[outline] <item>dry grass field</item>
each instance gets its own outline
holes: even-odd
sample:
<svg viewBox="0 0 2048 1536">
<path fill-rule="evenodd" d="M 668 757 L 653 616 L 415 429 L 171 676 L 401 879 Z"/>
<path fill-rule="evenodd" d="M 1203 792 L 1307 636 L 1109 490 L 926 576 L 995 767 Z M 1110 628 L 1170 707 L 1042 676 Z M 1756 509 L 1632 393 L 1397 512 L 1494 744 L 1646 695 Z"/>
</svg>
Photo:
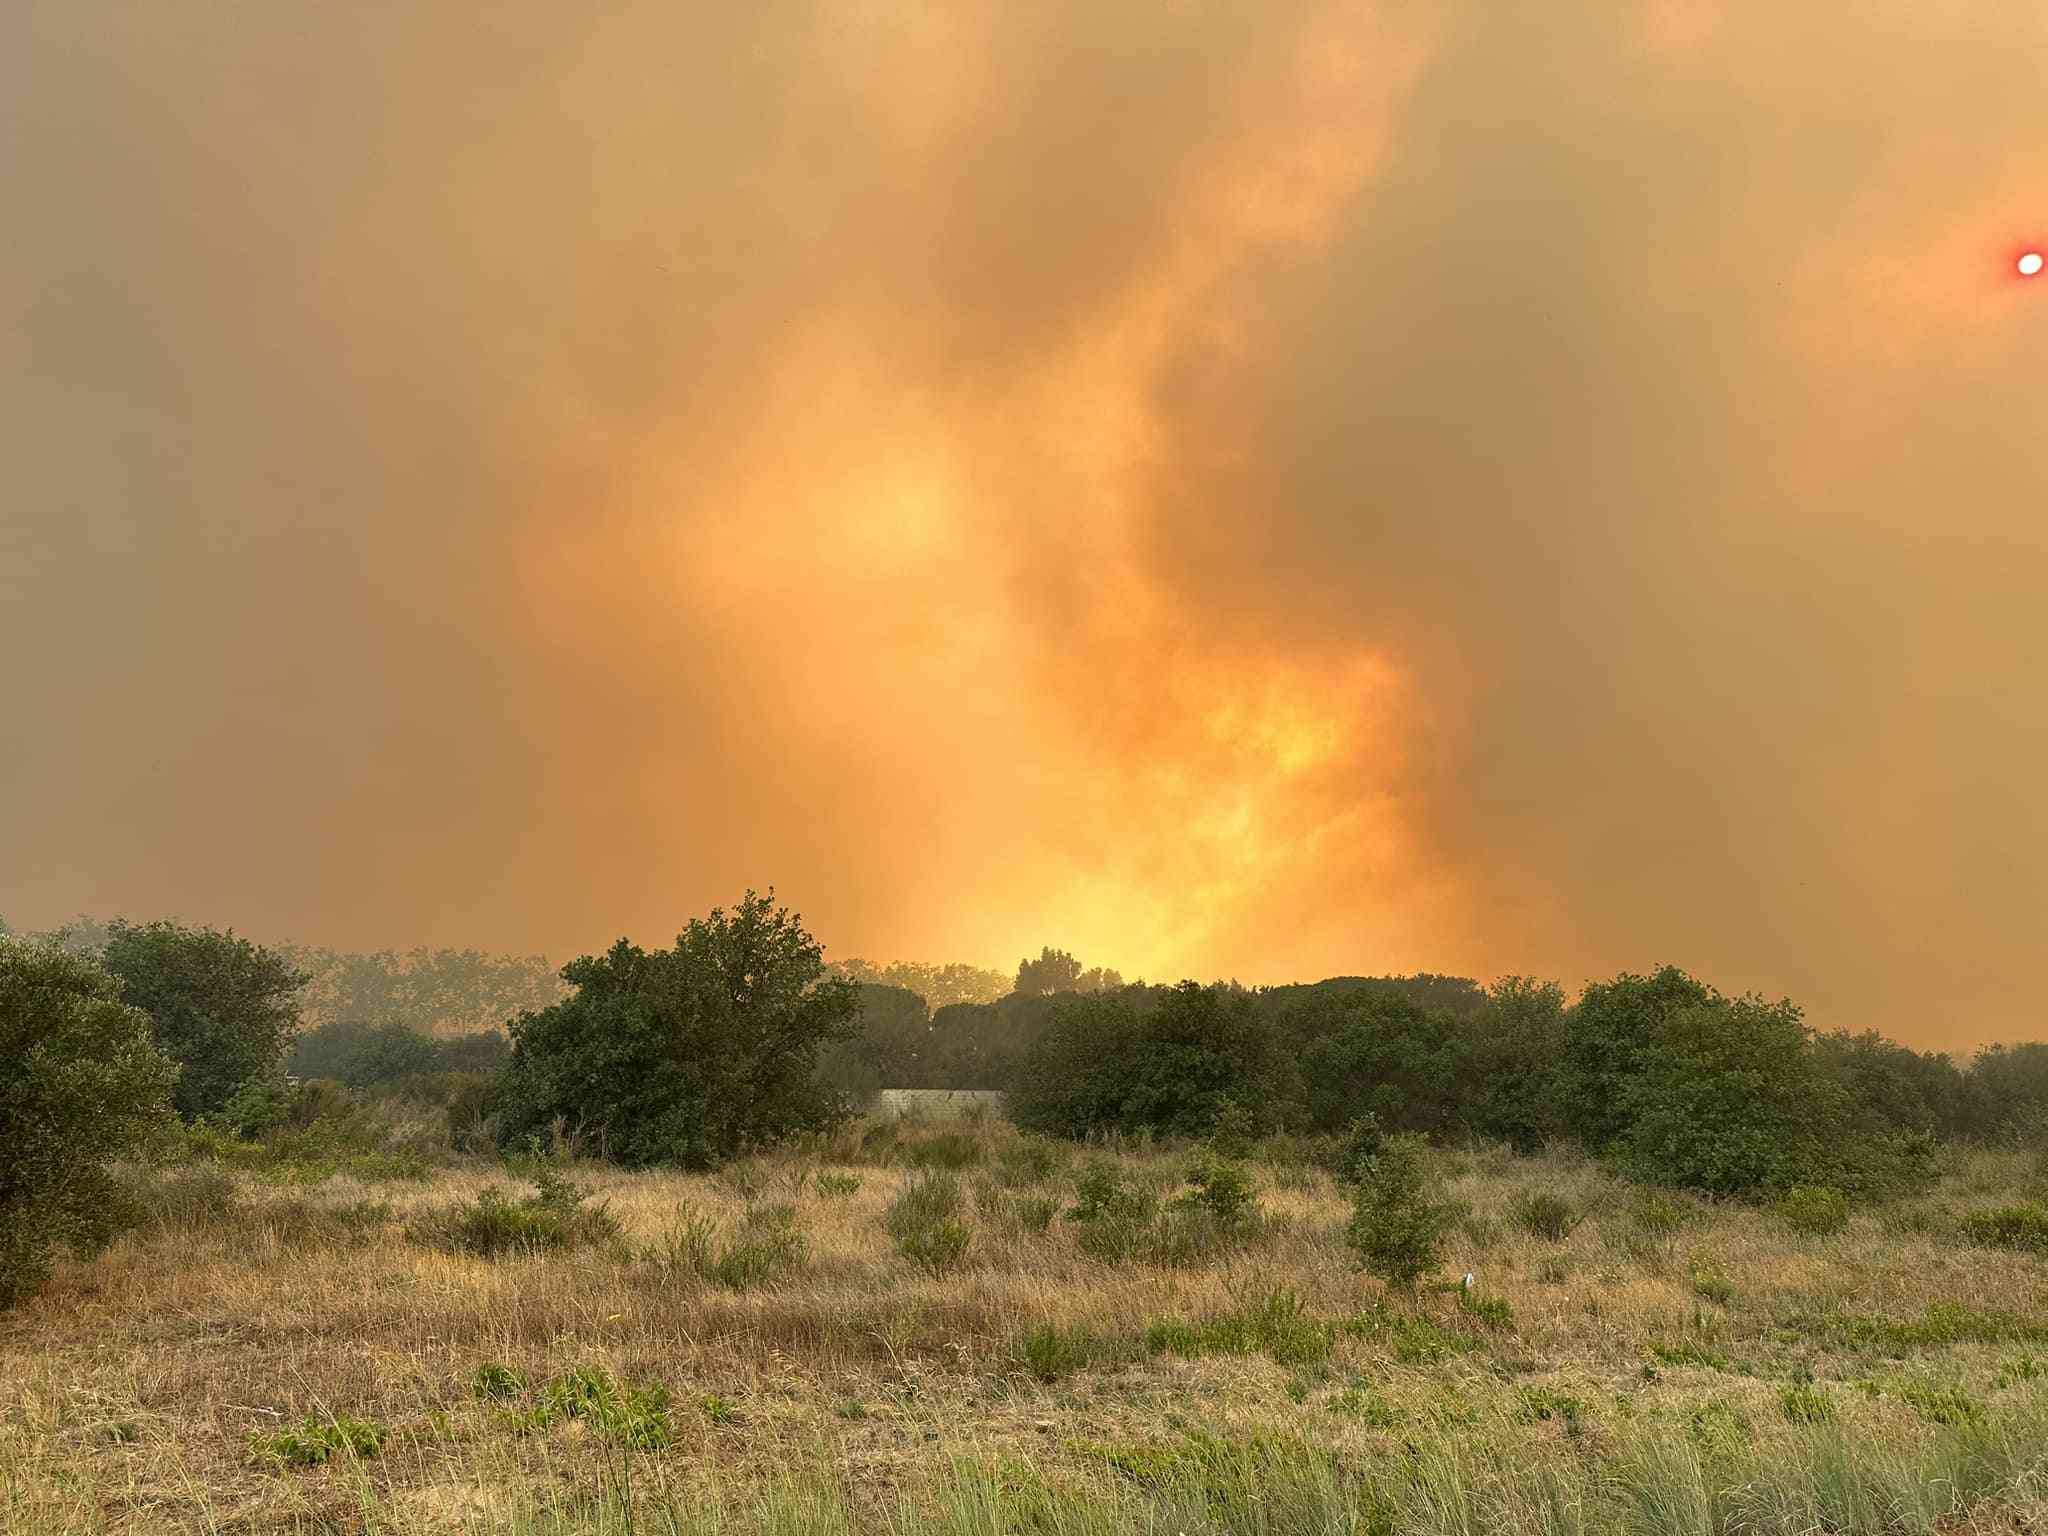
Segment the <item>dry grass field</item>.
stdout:
<svg viewBox="0 0 2048 1536">
<path fill-rule="evenodd" d="M 557 1251 L 482 1257 L 434 1245 L 435 1212 L 522 1178 L 482 1159 L 399 1180 L 201 1166 L 136 1174 L 146 1221 L 100 1259 L 63 1266 L 48 1289 L 0 1321 L 0 1523 L 21 1532 L 1186 1532 L 1725 1532 L 2048 1531 L 2048 1260 L 1964 1241 L 1966 1213 L 2038 1194 L 2038 1170 L 2019 1154 L 1958 1153 L 1926 1196 L 1856 1213 L 1839 1234 L 1800 1233 L 1775 1212 L 1648 1195 L 1580 1159 L 1489 1151 L 1432 1153 L 1437 1187 L 1470 1207 L 1452 1236 L 1440 1285 L 1400 1299 L 1360 1271 L 1343 1241 L 1348 1205 L 1320 1169 L 1254 1159 L 1260 1214 L 1248 1236 L 1183 1253 L 1092 1256 L 1065 1214 L 1084 1153 L 1024 1142 L 1005 1127 L 855 1127 L 828 1143 L 698 1176 L 568 1167 L 619 1223 L 616 1238 Z M 900 1255 L 884 1219 L 918 1159 L 957 1162 L 969 1248 L 923 1268 Z M 1191 1149 L 1136 1147 L 1112 1153 L 1129 1185 L 1172 1198 Z"/>
</svg>

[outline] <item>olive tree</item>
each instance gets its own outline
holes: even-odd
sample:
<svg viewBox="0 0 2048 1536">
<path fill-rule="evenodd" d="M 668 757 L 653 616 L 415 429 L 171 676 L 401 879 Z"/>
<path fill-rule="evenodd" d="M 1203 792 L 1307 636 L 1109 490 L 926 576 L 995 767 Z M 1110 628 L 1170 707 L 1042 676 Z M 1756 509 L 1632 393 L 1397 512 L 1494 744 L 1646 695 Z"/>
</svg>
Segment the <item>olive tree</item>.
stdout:
<svg viewBox="0 0 2048 1536">
<path fill-rule="evenodd" d="M 169 1117 L 169 1096 L 179 1068 L 154 1045 L 149 1016 L 121 1000 L 121 983 L 92 959 L 49 946 L 0 937 L 0 1307 L 12 1304 L 43 1279 L 54 1249 L 93 1252 L 111 1237 L 119 1207 L 108 1164 L 132 1150 Z"/>
</svg>

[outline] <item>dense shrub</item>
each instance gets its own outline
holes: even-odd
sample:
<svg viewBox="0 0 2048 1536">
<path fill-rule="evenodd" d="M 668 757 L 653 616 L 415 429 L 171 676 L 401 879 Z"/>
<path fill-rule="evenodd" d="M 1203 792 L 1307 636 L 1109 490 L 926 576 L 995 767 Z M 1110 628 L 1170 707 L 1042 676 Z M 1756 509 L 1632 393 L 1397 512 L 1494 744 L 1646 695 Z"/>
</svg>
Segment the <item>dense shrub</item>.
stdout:
<svg viewBox="0 0 2048 1536">
<path fill-rule="evenodd" d="M 121 1001 L 121 984 L 91 959 L 48 946 L 0 938 L 0 1308 L 10 1305 L 43 1280 L 54 1249 L 93 1252 L 111 1237 L 120 1206 L 109 1164 L 145 1143 L 165 1122 L 177 1068 L 153 1042 L 148 1016 Z"/>
<path fill-rule="evenodd" d="M 669 951 L 647 952 L 621 939 L 605 956 L 577 959 L 561 973 L 578 991 L 569 999 L 513 1023 L 513 1058 L 498 1100 L 500 1142 L 514 1146 L 562 1121 L 622 1164 L 710 1168 L 748 1149 L 835 1124 L 846 1108 L 815 1076 L 819 1049 L 856 1029 L 854 984 L 824 975 L 820 949 L 796 916 L 750 891 L 737 909 L 692 921 Z"/>
<path fill-rule="evenodd" d="M 1799 1185 L 1790 1189 L 1773 1204 L 1772 1210 L 1782 1222 L 1796 1232 L 1818 1236 L 1833 1235 L 1847 1228 L 1850 1217 L 1849 1201 L 1843 1192 L 1832 1187 Z"/>
<path fill-rule="evenodd" d="M 1915 1178 L 1918 1160 L 1907 1140 L 1858 1133 L 1849 1096 L 1813 1051 L 1798 1008 L 1791 1002 L 1715 998 L 1674 1008 L 1659 1018 L 1633 1046 L 1634 1073 L 1619 1088 L 1619 1106 L 1627 1122 L 1616 1143 L 1625 1166 L 1646 1179 L 1711 1194 L 1758 1197 L 1800 1185 L 1829 1185 L 1856 1193 L 1877 1194 Z"/>
<path fill-rule="evenodd" d="M 484 1188 L 473 1201 L 462 1202 L 423 1214 L 411 1226 L 412 1237 L 428 1245 L 488 1258 L 608 1243 L 619 1235 L 620 1225 L 603 1204 L 589 1205 L 586 1191 L 543 1166 L 535 1176 L 535 1193 L 515 1200 L 493 1187 Z"/>
<path fill-rule="evenodd" d="M 1420 1277 L 1437 1265 L 1444 1235 L 1457 1215 L 1451 1203 L 1431 1201 L 1426 1192 L 1420 1139 L 1412 1136 L 1390 1137 L 1378 1153 L 1359 1167 L 1353 1214 L 1346 1236 L 1364 1267 L 1397 1289 L 1412 1289 Z"/>
<path fill-rule="evenodd" d="M 1568 1014 L 1559 1079 L 1561 1118 L 1564 1132 L 1594 1151 L 1604 1150 L 1630 1132 L 1638 1107 L 1626 1094 L 1643 1067 L 1646 1054 L 1663 1033 L 1666 1021 L 1681 1010 L 1716 1003 L 1719 994 L 1675 967 L 1666 966 L 1649 977 L 1627 974 L 1588 987 Z"/>
<path fill-rule="evenodd" d="M 802 1270 L 808 1260 L 808 1244 L 800 1228 L 795 1207 L 787 1202 L 747 1207 L 735 1234 L 718 1253 L 702 1264 L 701 1273 L 715 1284 L 741 1292 L 776 1283 Z"/>
<path fill-rule="evenodd" d="M 1157 995 L 1138 989 L 1060 998 L 1044 1034 L 1024 1054 L 1008 1097 L 1009 1117 L 1026 1131 L 1075 1138 L 1112 1130 L 1174 1136 L 1206 1136 L 1234 1109 L 1251 1111 L 1257 1130 L 1271 1129 L 1281 1101 L 1273 1091 L 1279 1061 L 1270 1027 L 1248 993 L 1187 982 Z"/>
<path fill-rule="evenodd" d="M 118 922 L 111 925 L 103 953 L 105 967 L 123 982 L 123 999 L 147 1013 L 157 1046 L 182 1067 L 172 1094 L 176 1109 L 186 1119 L 220 1114 L 246 1083 L 276 1076 L 298 1018 L 297 997 L 307 978 L 280 955 L 227 932 L 157 922 L 139 926 Z"/>
</svg>

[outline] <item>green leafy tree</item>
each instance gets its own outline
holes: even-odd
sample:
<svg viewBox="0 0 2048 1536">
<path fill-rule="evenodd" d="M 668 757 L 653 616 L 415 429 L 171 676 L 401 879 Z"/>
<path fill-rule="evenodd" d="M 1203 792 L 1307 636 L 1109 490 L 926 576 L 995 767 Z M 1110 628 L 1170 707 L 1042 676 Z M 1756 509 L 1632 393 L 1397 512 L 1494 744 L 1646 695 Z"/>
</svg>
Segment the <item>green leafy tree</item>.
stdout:
<svg viewBox="0 0 2048 1536">
<path fill-rule="evenodd" d="M 1118 993 L 1065 995 L 1054 1005 L 1044 1033 L 1024 1053 L 1010 1087 L 1009 1114 L 1020 1128 L 1074 1138 L 1111 1129 L 1180 1136 L 1207 1136 L 1223 1118 L 1250 1116 L 1258 1132 L 1274 1128 L 1281 1106 L 1273 1090 L 1278 1064 L 1271 1030 L 1247 993 L 1187 981 L 1169 990 L 1127 988 Z"/>
<path fill-rule="evenodd" d="M 1016 992 L 1027 997 L 1075 991 L 1083 972 L 1080 962 L 1069 952 L 1044 947 L 1038 960 L 1024 959 L 1019 964 L 1015 985 Z"/>
<path fill-rule="evenodd" d="M 858 1030 L 858 999 L 854 983 L 825 975 L 820 948 L 793 914 L 750 890 L 737 908 L 692 921 L 669 950 L 649 952 L 622 939 L 603 955 L 579 958 L 562 971 L 576 993 L 563 1002 L 524 1015 L 512 1025 L 513 1057 L 500 1097 L 501 1138 L 511 1146 L 547 1131 L 557 1118 L 596 1141 L 607 1156 L 630 1166 L 661 1164 L 708 1168 L 750 1148 L 831 1125 L 846 1112 L 843 1099 L 818 1079 L 820 1049 Z"/>
<path fill-rule="evenodd" d="M 1715 1001 L 1719 994 L 1675 967 L 1665 966 L 1649 977 L 1627 974 L 1588 987 L 1568 1015 L 1562 1063 L 1560 1100 L 1565 1130 L 1593 1151 L 1604 1151 L 1628 1131 L 1631 1115 L 1624 1090 L 1641 1069 L 1643 1054 L 1670 1016 L 1682 1009 Z"/>
<path fill-rule="evenodd" d="M 1489 989 L 1487 1009 L 1463 1029 L 1457 1071 L 1458 1117 L 1469 1132 L 1509 1143 L 1526 1154 L 1565 1134 L 1562 1067 L 1567 1031 L 1563 991 L 1557 984 L 1510 976 Z"/>
<path fill-rule="evenodd" d="M 92 1252 L 111 1236 L 119 1203 L 107 1165 L 134 1149 L 169 1117 L 169 1094 L 179 1069 L 153 1042 L 149 1016 L 121 1001 L 121 984 L 95 961 L 50 946 L 0 938 L 0 1306 L 10 1305 L 41 1282 L 54 1249 Z"/>
<path fill-rule="evenodd" d="M 123 981 L 125 1000 L 147 1013 L 157 1045 L 183 1068 L 174 1091 L 175 1108 L 187 1120 L 221 1113 L 246 1083 L 279 1072 L 286 1047 L 298 1024 L 297 995 L 307 978 L 279 954 L 228 932 L 164 922 L 135 925 L 117 921 L 109 928 L 102 953 L 105 967 Z"/>
</svg>

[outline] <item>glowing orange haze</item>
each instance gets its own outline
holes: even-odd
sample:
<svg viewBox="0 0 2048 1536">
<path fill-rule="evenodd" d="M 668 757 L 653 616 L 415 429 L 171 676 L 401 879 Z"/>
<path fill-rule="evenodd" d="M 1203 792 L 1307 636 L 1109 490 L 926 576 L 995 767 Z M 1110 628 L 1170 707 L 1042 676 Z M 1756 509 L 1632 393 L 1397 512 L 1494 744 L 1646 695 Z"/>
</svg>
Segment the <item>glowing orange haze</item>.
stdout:
<svg viewBox="0 0 2048 1536">
<path fill-rule="evenodd" d="M 904 7 L 622 4 L 597 17 L 528 0 L 491 10 L 439 5 L 225 16 L 217 6 L 23 7 L 0 23 L 0 181 L 16 214 L 0 267 L 8 510 L 0 513 L 0 645 L 11 661 L 0 761 L 0 914 L 25 927 L 89 912 L 168 913 L 323 943 L 572 950 L 670 932 L 687 916 L 773 881 L 836 953 L 1009 964 L 1048 941 L 1134 973 L 1274 980 L 1389 969 L 1585 978 L 1676 960 L 1726 987 L 1797 996 L 1817 1021 L 1945 1045 L 2042 1033 L 2030 983 L 2048 904 L 2039 656 L 2048 633 L 2048 288 L 2012 281 L 2013 251 L 2048 215 L 2033 120 L 2048 67 L 2048 11 L 2018 5 L 1659 0 Z"/>
</svg>

